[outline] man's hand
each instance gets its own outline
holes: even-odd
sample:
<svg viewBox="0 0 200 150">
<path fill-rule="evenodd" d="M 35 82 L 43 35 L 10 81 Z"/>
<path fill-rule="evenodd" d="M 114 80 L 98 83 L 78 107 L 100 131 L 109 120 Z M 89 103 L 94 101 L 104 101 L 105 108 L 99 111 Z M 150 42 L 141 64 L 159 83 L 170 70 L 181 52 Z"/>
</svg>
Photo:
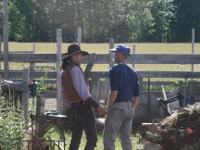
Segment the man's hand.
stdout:
<svg viewBox="0 0 200 150">
<path fill-rule="evenodd" d="M 100 104 L 97 108 L 97 111 L 100 113 L 98 114 L 102 114 L 105 115 L 107 112 L 105 108 L 101 105 Z"/>
<path fill-rule="evenodd" d="M 116 99 L 118 92 L 119 91 L 111 91 L 109 94 L 109 95 L 108 99 L 109 97 L 107 106 L 108 108 L 111 107 Z"/>
</svg>

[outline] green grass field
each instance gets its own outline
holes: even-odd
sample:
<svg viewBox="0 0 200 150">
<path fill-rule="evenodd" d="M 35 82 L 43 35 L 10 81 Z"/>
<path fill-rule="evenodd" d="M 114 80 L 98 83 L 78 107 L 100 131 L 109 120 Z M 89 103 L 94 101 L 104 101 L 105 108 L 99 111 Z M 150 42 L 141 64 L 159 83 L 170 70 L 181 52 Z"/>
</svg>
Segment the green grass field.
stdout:
<svg viewBox="0 0 200 150">
<path fill-rule="evenodd" d="M 124 43 L 132 49 L 133 49 L 133 45 L 136 45 L 136 53 L 139 54 L 191 54 L 191 43 L 137 43 Z M 191 65 L 167 64 L 150 64 L 146 65 L 140 64 L 136 64 L 134 68 L 138 71 L 190 71 L 191 69 Z M 93 44 L 82 43 L 81 46 L 82 50 L 88 51 L 89 53 L 106 54 L 109 52 L 109 43 L 97 43 Z M 57 49 L 57 44 L 55 43 L 36 43 L 36 53 L 56 53 Z M 33 46 L 33 43 L 24 43 L 10 42 L 9 45 L 9 50 L 12 51 L 31 51 Z M 20 70 L 24 68 L 28 68 L 30 64 L 24 63 L 10 63 L 10 67 L 9 65 L 10 70 Z M 105 64 L 99 65 L 94 65 L 92 71 L 107 71 L 109 68 L 109 66 Z M 63 43 L 62 46 L 62 53 L 63 53 L 67 52 L 67 48 L 69 45 L 69 43 Z M 198 44 L 195 44 L 195 54 L 200 54 L 200 43 L 196 43 Z M 176 81 L 181 79 L 152 79 L 152 81 Z M 55 66 L 55 64 L 35 64 L 38 66 Z M 194 65 L 194 71 L 200 71 L 200 65 Z M 82 65 L 83 69 L 84 69 L 86 65 Z M 115 43 L 115 47 L 116 46 L 120 43 Z M 2 70 L 3 68 L 3 63 L 2 65 Z"/>
</svg>

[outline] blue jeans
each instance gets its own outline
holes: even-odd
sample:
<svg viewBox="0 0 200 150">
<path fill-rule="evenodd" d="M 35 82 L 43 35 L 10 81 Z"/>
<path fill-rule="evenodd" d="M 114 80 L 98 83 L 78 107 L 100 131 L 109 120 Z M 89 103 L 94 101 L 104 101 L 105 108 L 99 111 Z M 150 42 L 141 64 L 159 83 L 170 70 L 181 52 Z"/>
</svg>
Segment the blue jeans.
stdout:
<svg viewBox="0 0 200 150">
<path fill-rule="evenodd" d="M 114 145 L 117 135 L 120 134 L 121 139 L 121 143 L 123 150 L 132 150 L 132 142 L 130 138 L 132 131 L 132 121 L 135 113 L 135 109 L 132 106 L 132 102 L 130 101 L 125 101 L 127 102 L 114 103 L 108 110 L 105 122 L 104 133 L 104 140 L 103 138 L 104 146 L 104 150 L 115 150 L 115 145 Z"/>
<path fill-rule="evenodd" d="M 72 105 L 71 108 L 71 119 L 72 135 L 71 144 L 70 142 L 69 150 L 78 150 L 81 140 L 83 130 L 85 131 L 87 142 L 85 147 L 84 150 L 94 150 L 95 146 L 96 148 L 97 137 L 96 124 L 95 120 L 94 111 L 92 107 L 86 107 L 82 105 L 78 106 Z"/>
</svg>

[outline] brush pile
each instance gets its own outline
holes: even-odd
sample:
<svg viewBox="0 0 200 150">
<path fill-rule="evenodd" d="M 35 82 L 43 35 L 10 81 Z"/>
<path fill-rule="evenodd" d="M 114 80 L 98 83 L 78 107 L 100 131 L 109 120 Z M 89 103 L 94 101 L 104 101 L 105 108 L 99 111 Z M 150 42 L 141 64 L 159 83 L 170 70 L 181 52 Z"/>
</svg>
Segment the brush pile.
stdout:
<svg viewBox="0 0 200 150">
<path fill-rule="evenodd" d="M 163 148 L 163 150 L 179 150 L 183 148 L 184 147 L 198 147 L 198 145 L 200 137 L 200 103 L 196 103 L 193 105 L 189 106 L 183 110 L 175 111 L 172 115 L 168 117 L 156 124 L 154 124 L 149 128 L 149 132 L 146 132 L 145 135 L 143 134 L 144 138 L 146 136 L 147 138 L 147 134 L 151 134 L 151 136 L 149 136 L 149 141 L 153 143 L 161 144 Z"/>
</svg>

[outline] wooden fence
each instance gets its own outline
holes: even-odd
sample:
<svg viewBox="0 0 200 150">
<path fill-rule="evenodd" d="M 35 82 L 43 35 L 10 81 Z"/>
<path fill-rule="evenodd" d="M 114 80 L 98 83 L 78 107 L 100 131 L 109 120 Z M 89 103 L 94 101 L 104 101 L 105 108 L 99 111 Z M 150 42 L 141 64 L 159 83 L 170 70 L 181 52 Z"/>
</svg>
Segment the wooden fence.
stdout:
<svg viewBox="0 0 200 150">
<path fill-rule="evenodd" d="M 55 63 L 57 67 L 55 71 L 49 71 L 47 75 L 48 79 L 56 79 L 57 88 L 57 92 L 49 92 L 43 93 L 44 97 L 51 98 L 57 98 L 58 110 L 62 110 L 60 100 L 60 72 L 59 67 L 61 62 L 61 58 L 64 56 L 61 51 L 62 47 L 62 38 L 61 31 L 57 29 L 57 54 L 41 54 L 37 53 L 25 54 L 20 54 L 8 53 L 8 62 L 17 62 L 34 64 L 37 63 Z M 128 58 L 127 63 L 132 65 L 139 64 L 196 64 L 200 64 L 200 54 L 134 54 L 134 48 L 133 50 L 133 54 Z M 90 91 L 94 97 L 93 98 L 106 100 L 108 95 L 109 88 L 108 77 L 108 71 L 97 71 L 95 72 L 91 72 L 89 78 L 90 76 Z M 139 80 L 142 87 L 143 83 L 143 78 L 186 78 L 184 79 L 191 78 L 200 78 L 200 72 L 182 71 L 138 71 Z M 113 52 L 108 54 L 97 54 L 97 58 L 94 64 L 109 64 L 110 67 L 114 65 L 113 58 Z M 10 79 L 17 79 L 22 78 L 22 71 L 16 70 L 9 70 L 8 75 Z M 35 72 L 33 68 L 30 72 L 30 78 L 39 78 L 45 76 L 45 71 L 36 71 Z M 85 56 L 82 64 L 87 64 L 89 60 L 90 56 Z M 114 48 L 114 39 L 110 39 L 109 48 Z M 0 53 L 0 62 L 4 62 L 4 54 Z M 0 74 L 3 78 L 5 74 L 5 70 L 0 70 Z"/>
</svg>

